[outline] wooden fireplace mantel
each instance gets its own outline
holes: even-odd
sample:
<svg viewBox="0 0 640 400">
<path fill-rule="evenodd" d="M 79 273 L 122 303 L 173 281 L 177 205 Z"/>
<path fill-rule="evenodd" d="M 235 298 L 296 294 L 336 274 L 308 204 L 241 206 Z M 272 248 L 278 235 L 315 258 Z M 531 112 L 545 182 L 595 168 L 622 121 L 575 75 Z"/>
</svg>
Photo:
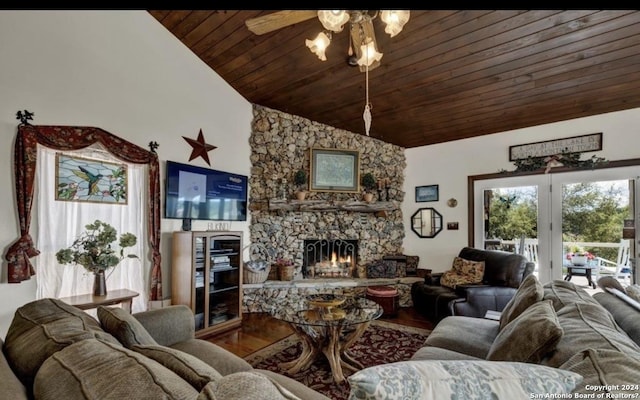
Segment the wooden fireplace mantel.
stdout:
<svg viewBox="0 0 640 400">
<path fill-rule="evenodd" d="M 266 201 L 252 201 L 250 207 L 251 211 L 282 211 L 305 212 L 330 211 L 344 211 L 368 213 L 376 213 L 377 216 L 385 217 L 387 211 L 391 211 L 399 209 L 399 204 L 394 201 L 379 201 L 368 203 L 368 202 L 352 200 L 346 201 L 318 200 L 298 200 L 275 199 Z"/>
</svg>

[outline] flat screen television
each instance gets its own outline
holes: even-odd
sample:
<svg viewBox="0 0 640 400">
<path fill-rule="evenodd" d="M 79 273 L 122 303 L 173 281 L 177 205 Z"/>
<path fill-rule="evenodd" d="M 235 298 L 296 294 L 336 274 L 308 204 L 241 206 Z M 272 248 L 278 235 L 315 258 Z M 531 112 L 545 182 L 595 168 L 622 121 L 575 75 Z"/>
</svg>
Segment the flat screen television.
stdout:
<svg viewBox="0 0 640 400">
<path fill-rule="evenodd" d="M 247 204 L 248 182 L 247 176 L 170 161 L 166 161 L 165 207 L 165 218 L 189 220 L 240 221 L 247 221 Z"/>
</svg>

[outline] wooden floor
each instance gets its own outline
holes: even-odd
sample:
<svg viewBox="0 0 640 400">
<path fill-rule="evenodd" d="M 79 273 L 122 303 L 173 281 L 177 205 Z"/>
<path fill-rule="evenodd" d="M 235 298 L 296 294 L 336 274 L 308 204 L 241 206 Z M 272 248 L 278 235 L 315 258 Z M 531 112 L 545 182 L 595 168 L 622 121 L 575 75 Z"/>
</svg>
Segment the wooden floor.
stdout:
<svg viewBox="0 0 640 400">
<path fill-rule="evenodd" d="M 287 323 L 278 320 L 264 313 L 248 313 L 243 315 L 242 326 L 240 327 L 205 339 L 224 348 L 241 357 L 244 357 L 286 337 L 294 332 Z M 411 307 L 400 308 L 397 317 L 381 317 L 380 320 L 392 322 L 409 326 L 429 329 L 433 329 L 433 324 L 424 318 Z"/>
</svg>

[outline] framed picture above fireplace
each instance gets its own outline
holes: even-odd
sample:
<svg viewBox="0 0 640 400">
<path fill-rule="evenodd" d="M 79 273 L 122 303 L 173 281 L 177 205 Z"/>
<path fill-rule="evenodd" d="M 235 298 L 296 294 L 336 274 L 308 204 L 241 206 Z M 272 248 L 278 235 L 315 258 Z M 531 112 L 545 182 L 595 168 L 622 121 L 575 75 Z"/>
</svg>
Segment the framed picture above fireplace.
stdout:
<svg viewBox="0 0 640 400">
<path fill-rule="evenodd" d="M 311 174 L 310 185 L 310 191 L 339 192 L 359 192 L 359 151 L 355 150 L 320 148 L 310 148 L 310 170 Z"/>
</svg>

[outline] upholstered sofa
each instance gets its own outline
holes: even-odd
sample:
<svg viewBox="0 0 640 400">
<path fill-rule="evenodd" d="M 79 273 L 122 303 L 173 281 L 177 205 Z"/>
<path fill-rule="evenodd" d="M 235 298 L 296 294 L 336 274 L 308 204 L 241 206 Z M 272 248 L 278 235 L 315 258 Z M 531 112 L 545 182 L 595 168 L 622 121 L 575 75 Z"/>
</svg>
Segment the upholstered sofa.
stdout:
<svg viewBox="0 0 640 400">
<path fill-rule="evenodd" d="M 501 311 L 516 291 L 523 279 L 534 271 L 535 264 L 529 261 L 522 255 L 496 250 L 487 250 L 465 247 L 459 252 L 458 257 L 466 260 L 484 262 L 484 272 L 481 282 L 476 284 L 465 284 L 457 285 L 455 289 L 441 284 L 442 273 L 435 273 L 425 278 L 423 282 L 415 282 L 411 289 L 411 295 L 414 308 L 430 320 L 437 322 L 449 315 L 459 315 L 475 317 L 481 317 L 485 315 L 487 310 Z"/>
<path fill-rule="evenodd" d="M 360 371 L 348 378 L 352 388 L 352 399 L 384 399 L 391 392 L 398 398 L 408 399 L 453 398 L 495 398 L 499 399 L 532 398 L 634 398 L 640 393 L 640 348 L 627 331 L 636 336 L 640 325 L 640 312 L 636 310 L 628 317 L 630 311 L 621 300 L 598 293 L 603 299 L 602 304 L 581 288 L 570 282 L 559 280 L 542 284 L 532 274 L 525 281 L 497 319 L 456 316 L 446 317 L 437 324 L 421 348 L 408 361 L 371 367 Z M 614 314 L 628 321 L 625 330 L 617 324 Z M 404 377 L 402 384 L 393 384 L 394 377 Z M 566 397 L 547 397 L 551 394 Z"/>
<path fill-rule="evenodd" d="M 269 371 L 254 369 L 241 358 L 210 342 L 194 338 L 194 316 L 187 306 L 173 306 L 131 315 L 118 307 L 100 307 L 97 311 L 97 319 L 56 299 L 42 299 L 27 304 L 17 309 L 2 346 L 4 356 L 0 358 L 0 398 L 13 399 L 172 399 L 307 399 L 328 400 L 325 396 L 290 378 Z"/>
</svg>

